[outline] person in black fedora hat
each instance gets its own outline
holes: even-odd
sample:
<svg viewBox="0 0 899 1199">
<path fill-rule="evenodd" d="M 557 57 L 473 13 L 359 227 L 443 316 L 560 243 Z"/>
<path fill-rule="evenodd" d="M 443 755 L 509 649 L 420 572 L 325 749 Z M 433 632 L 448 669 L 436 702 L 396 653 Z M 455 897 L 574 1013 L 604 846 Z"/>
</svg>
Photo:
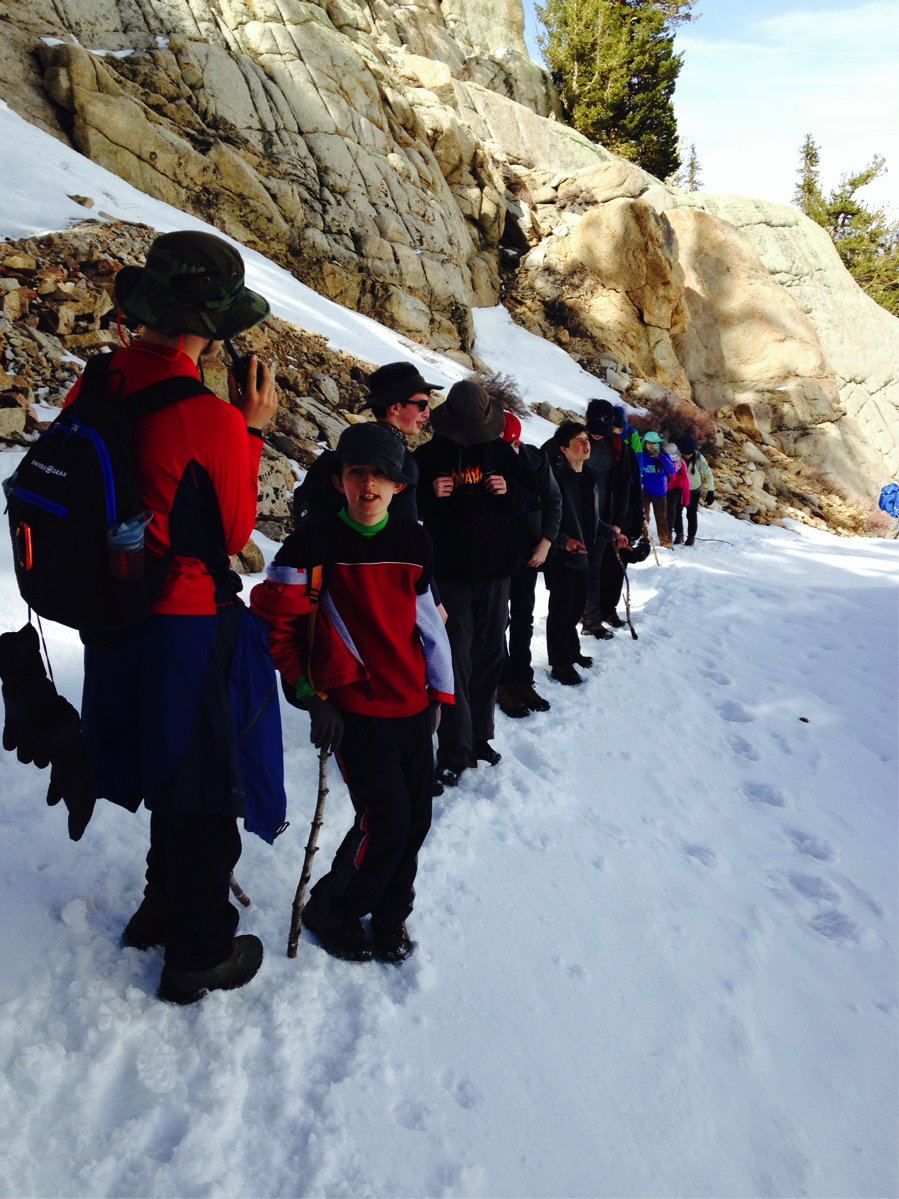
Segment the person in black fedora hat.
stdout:
<svg viewBox="0 0 899 1199">
<path fill-rule="evenodd" d="M 425 528 L 396 514 L 390 501 L 410 480 L 403 470 L 403 445 L 383 426 L 365 422 L 345 429 L 331 458 L 331 482 L 345 504 L 337 514 L 304 522 L 287 538 L 251 600 L 255 612 L 268 624 L 270 644 L 288 702 L 309 711 L 311 739 L 317 748 L 335 751 L 356 815 L 327 872 L 314 886 L 302 920 L 329 953 L 347 960 L 401 963 L 413 950 L 405 922 L 412 910 L 418 853 L 430 826 L 434 766 L 432 736 L 444 703 L 451 712 L 453 683 L 449 642 L 429 589 L 434 549 Z M 370 912 L 372 940 L 359 921 Z"/>
<path fill-rule="evenodd" d="M 434 541 L 436 581 L 448 615 L 447 631 L 452 649 L 456 703 L 444 713 L 438 736 L 436 784 L 455 786 L 464 769 L 475 767 L 480 760 L 495 766 L 501 756 L 492 746 L 496 689 L 503 663 L 503 636 L 507 619 L 510 577 L 517 564 L 517 549 L 511 517 L 524 510 L 527 497 L 537 490 L 531 471 L 500 437 L 505 428 L 504 407 L 477 382 L 469 379 L 454 384 L 445 403 L 431 411 L 432 440 L 414 452 L 419 468 L 419 512 Z"/>
</svg>

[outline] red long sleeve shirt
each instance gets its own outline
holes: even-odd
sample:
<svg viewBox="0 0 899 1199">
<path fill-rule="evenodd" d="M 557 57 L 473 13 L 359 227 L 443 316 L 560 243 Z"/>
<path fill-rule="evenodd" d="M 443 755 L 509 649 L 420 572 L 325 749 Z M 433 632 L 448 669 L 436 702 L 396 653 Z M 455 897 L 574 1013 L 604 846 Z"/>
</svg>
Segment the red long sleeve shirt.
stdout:
<svg viewBox="0 0 899 1199">
<path fill-rule="evenodd" d="M 218 501 L 229 556 L 242 550 L 253 532 L 257 510 L 259 464 L 263 448 L 262 439 L 249 434 L 244 417 L 237 409 L 211 395 L 201 395 L 171 405 L 140 420 L 135 424 L 134 461 L 142 502 L 155 515 L 146 533 L 149 552 L 162 557 L 169 547 L 168 519 L 179 483 L 193 461 L 209 475 Z M 123 398 L 164 379 L 187 376 L 200 380 L 197 366 L 188 355 L 165 346 L 138 341 L 116 353 L 110 368 L 108 395 L 111 400 L 124 379 L 120 394 Z M 215 615 L 215 582 L 199 558 L 175 557 L 154 613 L 172 615 Z M 77 395 L 81 380 L 76 381 L 66 400 L 66 407 Z"/>
</svg>

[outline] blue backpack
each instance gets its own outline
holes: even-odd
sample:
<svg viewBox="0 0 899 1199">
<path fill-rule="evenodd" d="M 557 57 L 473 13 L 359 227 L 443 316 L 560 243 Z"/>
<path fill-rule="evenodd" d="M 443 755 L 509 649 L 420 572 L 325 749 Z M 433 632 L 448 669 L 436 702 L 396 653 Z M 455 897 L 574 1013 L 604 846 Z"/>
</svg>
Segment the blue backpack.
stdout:
<svg viewBox="0 0 899 1199">
<path fill-rule="evenodd" d="M 879 501 L 879 508 L 895 518 L 899 518 L 899 484 L 895 483 L 889 483 L 882 490 Z"/>
</svg>

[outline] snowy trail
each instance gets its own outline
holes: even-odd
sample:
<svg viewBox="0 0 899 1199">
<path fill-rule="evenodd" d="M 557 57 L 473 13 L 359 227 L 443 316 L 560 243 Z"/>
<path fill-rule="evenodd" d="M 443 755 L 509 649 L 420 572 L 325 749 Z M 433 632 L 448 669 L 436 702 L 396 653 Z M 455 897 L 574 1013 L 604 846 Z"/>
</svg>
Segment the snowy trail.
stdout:
<svg viewBox="0 0 899 1199">
<path fill-rule="evenodd" d="M 436 804 L 434 826 L 421 856 L 413 958 L 400 969 L 335 962 L 303 935 L 296 962 L 284 956 L 290 907 L 314 804 L 316 764 L 303 715 L 285 710 L 290 828 L 272 849 L 247 836 L 237 874 L 254 901 L 241 923 L 267 945 L 261 974 L 245 989 L 175 1010 L 154 999 L 162 956 L 119 948 L 118 939 L 142 892 L 147 819 L 101 803 L 81 844 L 68 843 L 62 811 L 44 806 L 46 776 L 0 756 L 0 883 L 4 960 L 0 981 L 0 1196 L 893 1196 L 897 1194 L 896 720 L 899 544 L 761 528 L 702 511 L 699 545 L 633 569 L 638 643 L 625 634 L 600 645 L 586 685 L 572 693 L 547 679 L 541 610 L 535 641 L 538 682 L 554 709 L 520 723 L 498 718 L 499 767 L 474 771 Z M 86 216 L 66 193 L 90 194 L 104 211 L 160 229 L 207 226 L 138 192 L 0 106 L 0 129 L 18 164 L 0 185 L 0 235 L 24 237 Z M 430 376 L 454 382 L 462 367 L 314 294 L 261 256 L 247 251 L 248 277 L 281 315 L 371 362 L 412 356 Z M 599 387 L 565 355 L 490 310 L 477 312 L 478 353 L 495 368 L 543 377 L 542 397 L 578 409 Z M 48 629 L 57 683 L 78 704 L 81 650 L 74 633 Z M 323 872 L 350 819 L 349 799 L 334 780 L 317 866 Z M 24 623 L 4 538 L 0 552 L 0 611 L 4 630 Z M 543 441 L 542 422 L 533 419 L 526 439 Z M 17 455 L 1 454 L 0 475 L 11 469 Z"/>
<path fill-rule="evenodd" d="M 625 636 L 600 646 L 586 686 L 570 693 L 547 680 L 541 624 L 535 639 L 539 675 L 553 711 L 497 726 L 502 765 L 473 772 L 436 804 L 434 827 L 424 850 L 412 929 L 418 951 L 403 969 L 332 961 L 304 934 L 295 963 L 284 956 L 289 907 L 314 800 L 316 763 L 302 715 L 286 710 L 291 828 L 272 849 L 247 836 L 238 875 L 254 900 L 241 925 L 263 937 L 268 953 L 258 980 L 235 994 L 214 994 L 194 1009 L 171 1009 L 153 998 L 161 956 L 117 948 L 121 929 L 140 896 L 146 820 L 101 804 L 82 844 L 67 843 L 61 813 L 43 807 L 43 778 L 4 757 L 2 896 L 8 961 L 0 1007 L 2 1194 L 44 1196 L 433 1195 L 887 1195 L 896 1193 L 896 687 L 898 546 L 758 528 L 704 512 L 701 534 L 735 543 L 704 542 L 633 570 L 638 643 Z M 319 873 L 349 823 L 349 803 L 338 779 L 329 799 Z M 78 695 L 77 647 L 54 629 L 52 653 L 67 692 Z M 20 618 L 7 566 L 0 601 L 9 626 Z"/>
</svg>

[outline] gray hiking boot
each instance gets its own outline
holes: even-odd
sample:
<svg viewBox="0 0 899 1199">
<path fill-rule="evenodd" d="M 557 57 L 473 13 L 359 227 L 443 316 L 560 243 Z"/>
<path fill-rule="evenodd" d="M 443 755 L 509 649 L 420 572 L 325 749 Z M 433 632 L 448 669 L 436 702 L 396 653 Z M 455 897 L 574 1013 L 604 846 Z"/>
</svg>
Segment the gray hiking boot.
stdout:
<svg viewBox="0 0 899 1199">
<path fill-rule="evenodd" d="M 212 990 L 230 990 L 242 987 L 252 979 L 260 968 L 263 958 L 263 944 L 255 935 L 242 935 L 234 938 L 232 956 L 219 965 L 205 970 L 186 970 L 165 966 L 162 973 L 158 994 L 159 999 L 181 1005 L 187 1005 L 196 1002 Z"/>
</svg>

